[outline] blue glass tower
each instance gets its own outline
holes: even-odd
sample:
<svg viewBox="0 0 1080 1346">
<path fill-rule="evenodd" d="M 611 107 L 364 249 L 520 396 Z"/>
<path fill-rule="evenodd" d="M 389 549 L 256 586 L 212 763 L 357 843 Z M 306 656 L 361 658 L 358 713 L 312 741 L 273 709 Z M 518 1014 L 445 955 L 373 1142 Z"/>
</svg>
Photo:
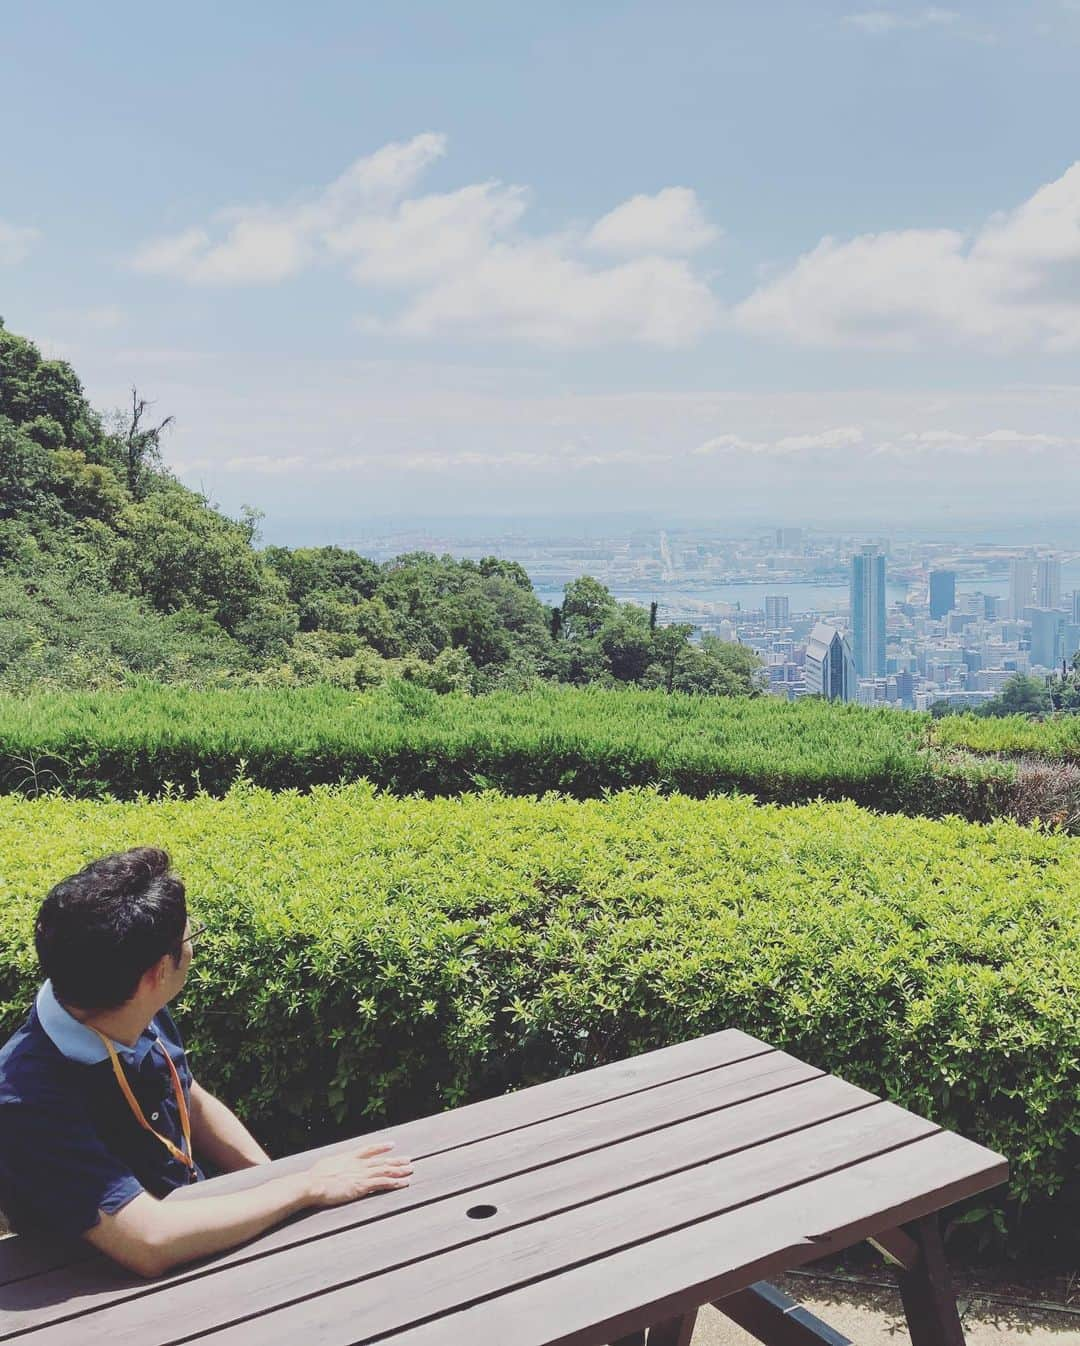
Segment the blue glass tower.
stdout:
<svg viewBox="0 0 1080 1346">
<path fill-rule="evenodd" d="M 932 619 L 939 620 L 956 607 L 956 572 L 947 570 L 930 571 L 929 582 L 929 610 Z"/>
<path fill-rule="evenodd" d="M 872 545 L 853 556 L 850 590 L 850 609 L 852 629 L 852 643 L 856 672 L 859 678 L 884 677 L 886 672 L 885 575 L 885 557 Z"/>
</svg>

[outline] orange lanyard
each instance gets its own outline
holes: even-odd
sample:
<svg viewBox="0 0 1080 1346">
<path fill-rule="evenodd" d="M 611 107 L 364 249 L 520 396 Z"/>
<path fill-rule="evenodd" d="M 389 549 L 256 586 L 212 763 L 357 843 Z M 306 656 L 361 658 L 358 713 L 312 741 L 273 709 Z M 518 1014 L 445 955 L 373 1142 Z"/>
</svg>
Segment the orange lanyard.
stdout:
<svg viewBox="0 0 1080 1346">
<path fill-rule="evenodd" d="M 115 1076 L 133 1114 L 141 1126 L 155 1136 L 166 1148 L 173 1158 L 184 1164 L 193 1174 L 195 1165 L 192 1154 L 190 1119 L 181 1083 L 176 1068 L 168 1051 L 158 1038 L 153 1039 L 163 1052 L 171 1074 L 184 1139 L 187 1149 L 186 1153 L 165 1136 L 156 1131 L 147 1120 L 129 1085 L 127 1078 L 122 1069 L 116 1052 L 110 1039 L 96 1028 L 92 1030 L 97 1033 L 107 1049 Z"/>
</svg>

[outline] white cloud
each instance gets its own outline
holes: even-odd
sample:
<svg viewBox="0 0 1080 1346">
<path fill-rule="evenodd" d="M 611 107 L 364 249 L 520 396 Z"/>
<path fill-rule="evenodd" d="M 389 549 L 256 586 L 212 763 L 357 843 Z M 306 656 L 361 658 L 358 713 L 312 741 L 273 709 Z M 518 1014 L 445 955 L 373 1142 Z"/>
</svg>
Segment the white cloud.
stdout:
<svg viewBox="0 0 1080 1346">
<path fill-rule="evenodd" d="M 865 32 L 873 34 L 883 34 L 903 29 L 913 29 L 952 26 L 961 16 L 955 11 L 932 7 L 928 7 L 916 13 L 905 14 L 892 10 L 875 10 L 845 15 L 845 22 Z"/>
<path fill-rule="evenodd" d="M 751 440 L 735 434 L 723 434 L 709 439 L 692 450 L 694 456 L 704 457 L 726 453 L 751 453 L 758 452 L 767 447 L 762 441 Z"/>
<path fill-rule="evenodd" d="M 401 293 L 400 303 L 387 319 L 364 314 L 360 325 L 420 338 L 449 332 L 567 347 L 622 341 L 674 348 L 693 342 L 717 320 L 717 306 L 709 289 L 683 256 L 715 237 L 690 189 L 670 188 L 622 203 L 588 230 L 529 235 L 521 227 L 530 199 L 525 188 L 489 181 L 429 195 L 408 195 L 422 172 L 445 152 L 445 136 L 427 134 L 360 159 L 323 191 L 290 206 L 243 206 L 220 212 L 212 229 L 199 226 L 145 244 L 132 259 L 136 270 L 202 284 L 250 284 L 278 282 L 316 264 L 344 264 L 358 285 Z M 597 248 L 619 253 L 619 260 L 605 265 L 589 257 Z"/>
<path fill-rule="evenodd" d="M 854 446 L 862 443 L 864 439 L 863 429 L 859 426 L 842 426 L 817 433 L 792 435 L 781 438 L 774 446 L 782 452 L 797 453 L 812 450 L 829 450 Z"/>
<path fill-rule="evenodd" d="M 1064 437 L 1042 433 L 1021 432 L 1008 429 L 999 429 L 979 436 L 980 442 L 985 443 L 1016 444 L 1052 447 L 1063 445 L 1068 442 Z"/>
<path fill-rule="evenodd" d="M 688 344 L 702 335 L 715 320 L 715 305 L 709 290 L 682 260 L 659 257 L 636 258 L 612 267 L 594 269 L 561 251 L 557 244 L 538 242 L 493 247 L 470 266 L 457 271 L 419 294 L 402 313 L 395 327 L 404 334 L 424 337 L 460 329 L 491 339 L 505 336 L 547 346 L 575 346 L 627 341 L 672 348 Z"/>
<path fill-rule="evenodd" d="M 1078 162 L 1016 209 L 995 216 L 971 236 L 952 229 L 911 229 L 864 235 L 843 243 L 828 237 L 737 306 L 736 319 L 744 328 L 814 346 L 857 346 L 909 350 L 943 340 L 1002 352 L 1024 346 L 1053 351 L 1071 350 L 1080 345 L 1080 166 Z"/>
<path fill-rule="evenodd" d="M 219 212 L 216 239 L 207 228 L 195 227 L 143 244 L 132 259 L 133 268 L 144 273 L 172 275 L 191 282 L 215 284 L 266 283 L 280 280 L 295 274 L 314 261 L 321 247 L 354 215 L 388 209 L 446 149 L 445 136 L 427 133 L 403 143 L 393 143 L 357 160 L 325 189 L 306 200 L 287 206 L 258 205 L 230 207 Z"/>
<path fill-rule="evenodd" d="M 901 437 L 904 442 L 930 446 L 937 445 L 946 445 L 967 442 L 971 437 L 948 430 L 928 430 L 917 432 L 908 432 Z"/>
<path fill-rule="evenodd" d="M 0 265 L 17 265 L 27 257 L 40 236 L 39 231 L 33 228 L 11 224 L 0 219 Z"/>
<path fill-rule="evenodd" d="M 694 190 L 683 187 L 668 187 L 652 196 L 637 195 L 618 206 L 595 223 L 586 238 L 586 245 L 591 248 L 621 254 L 661 253 L 666 255 L 693 252 L 714 241 L 719 232 L 707 222 Z"/>
</svg>

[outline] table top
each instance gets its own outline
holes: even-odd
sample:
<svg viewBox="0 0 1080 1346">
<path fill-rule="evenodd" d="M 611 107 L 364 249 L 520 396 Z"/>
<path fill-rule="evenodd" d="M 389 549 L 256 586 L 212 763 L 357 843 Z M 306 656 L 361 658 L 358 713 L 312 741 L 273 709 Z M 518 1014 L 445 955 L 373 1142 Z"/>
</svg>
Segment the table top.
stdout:
<svg viewBox="0 0 1080 1346">
<path fill-rule="evenodd" d="M 70 1248 L 19 1238 L 0 1242 L 0 1343 L 15 1337 L 27 1346 L 155 1346 L 196 1340 L 214 1345 L 351 1346 L 377 1340 L 391 1346 L 594 1346 L 926 1215 L 1005 1180 L 1008 1166 L 1002 1157 L 739 1031 L 729 1030 L 363 1137 L 363 1142 L 390 1137 L 416 1163 L 412 1186 L 297 1218 L 232 1251 L 149 1282 L 132 1276 L 80 1243 Z M 315 1156 L 359 1144 L 354 1140 L 209 1181 L 168 1198 L 197 1200 L 242 1188 L 308 1165 Z"/>
</svg>

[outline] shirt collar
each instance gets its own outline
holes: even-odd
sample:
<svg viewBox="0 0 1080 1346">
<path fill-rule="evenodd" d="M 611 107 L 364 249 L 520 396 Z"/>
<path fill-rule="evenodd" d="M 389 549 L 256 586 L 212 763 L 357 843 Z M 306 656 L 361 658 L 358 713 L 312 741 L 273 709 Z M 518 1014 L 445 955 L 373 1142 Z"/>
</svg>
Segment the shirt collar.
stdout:
<svg viewBox="0 0 1080 1346">
<path fill-rule="evenodd" d="M 44 1031 L 64 1056 L 81 1064 L 96 1064 L 108 1058 L 107 1049 L 96 1032 L 73 1017 L 56 998 L 50 980 L 46 980 L 40 988 L 35 1002 L 38 1018 Z M 134 1047 L 113 1040 L 113 1045 L 120 1056 L 138 1069 L 153 1045 L 155 1036 L 148 1027 L 140 1036 Z"/>
</svg>

